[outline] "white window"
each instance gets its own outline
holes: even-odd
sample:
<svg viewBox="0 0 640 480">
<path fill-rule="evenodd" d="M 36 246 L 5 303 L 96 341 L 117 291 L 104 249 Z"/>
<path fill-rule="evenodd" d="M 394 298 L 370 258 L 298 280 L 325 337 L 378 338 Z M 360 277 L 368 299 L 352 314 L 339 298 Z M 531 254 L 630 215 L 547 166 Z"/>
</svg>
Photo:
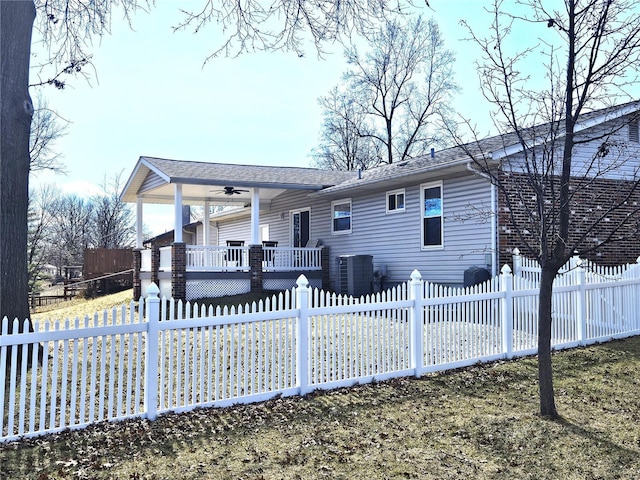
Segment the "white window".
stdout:
<svg viewBox="0 0 640 480">
<path fill-rule="evenodd" d="M 635 120 L 630 123 L 628 127 L 629 131 L 629 141 L 632 142 L 636 143 L 640 143 L 640 136 L 638 120 Z"/>
<path fill-rule="evenodd" d="M 345 199 L 343 200 L 333 201 L 331 205 L 332 219 L 332 234 L 342 234 L 351 233 L 352 224 L 351 226 L 352 215 L 351 206 L 352 208 L 351 199 Z"/>
<path fill-rule="evenodd" d="M 261 242 L 270 240 L 270 231 L 269 224 L 259 225 L 259 241 Z"/>
<path fill-rule="evenodd" d="M 398 190 L 390 191 L 386 193 L 386 212 L 390 213 L 405 212 L 405 189 L 400 189 Z"/>
<path fill-rule="evenodd" d="M 443 210 L 442 187 L 442 182 L 421 185 L 421 217 L 422 224 L 421 228 L 422 244 L 422 249 L 443 248 Z"/>
</svg>

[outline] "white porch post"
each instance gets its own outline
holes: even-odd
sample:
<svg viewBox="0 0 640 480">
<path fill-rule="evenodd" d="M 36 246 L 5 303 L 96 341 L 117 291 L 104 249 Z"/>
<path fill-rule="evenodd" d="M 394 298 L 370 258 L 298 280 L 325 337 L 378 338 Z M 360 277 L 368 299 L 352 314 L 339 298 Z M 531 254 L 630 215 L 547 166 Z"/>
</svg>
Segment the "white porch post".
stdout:
<svg viewBox="0 0 640 480">
<path fill-rule="evenodd" d="M 257 188 L 253 188 L 252 194 L 251 211 L 251 245 L 259 245 L 259 223 L 260 225 L 259 211 L 260 207 L 259 202 L 259 188 L 255 187 Z"/>
<path fill-rule="evenodd" d="M 204 207 L 204 216 L 203 220 L 204 224 L 203 227 L 203 245 L 206 246 L 210 245 L 210 202 L 205 200 Z"/>
<path fill-rule="evenodd" d="M 137 197 L 136 202 L 136 248 L 143 248 L 143 203 L 141 197 Z"/>
<path fill-rule="evenodd" d="M 174 189 L 174 242 L 183 242 L 182 227 L 182 184 L 175 184 Z"/>
</svg>

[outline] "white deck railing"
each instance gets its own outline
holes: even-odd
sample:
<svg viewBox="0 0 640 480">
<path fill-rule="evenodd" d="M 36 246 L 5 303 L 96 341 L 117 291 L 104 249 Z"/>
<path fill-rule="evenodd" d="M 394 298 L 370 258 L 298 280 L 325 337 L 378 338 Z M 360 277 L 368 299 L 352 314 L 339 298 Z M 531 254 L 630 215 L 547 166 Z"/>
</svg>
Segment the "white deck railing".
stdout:
<svg viewBox="0 0 640 480">
<path fill-rule="evenodd" d="M 249 247 L 206 246 L 196 245 L 187 245 L 186 250 L 187 264 L 185 268 L 189 271 L 249 271 Z M 322 269 L 321 258 L 321 248 L 273 247 L 263 247 L 263 271 L 310 271 Z"/>
<path fill-rule="evenodd" d="M 196 245 L 187 245 L 186 250 L 186 269 L 189 271 L 249 271 L 249 247 L 208 246 Z"/>
<path fill-rule="evenodd" d="M 305 271 L 322 270 L 321 255 L 322 247 L 316 248 L 280 247 L 263 247 L 263 271 Z"/>
</svg>

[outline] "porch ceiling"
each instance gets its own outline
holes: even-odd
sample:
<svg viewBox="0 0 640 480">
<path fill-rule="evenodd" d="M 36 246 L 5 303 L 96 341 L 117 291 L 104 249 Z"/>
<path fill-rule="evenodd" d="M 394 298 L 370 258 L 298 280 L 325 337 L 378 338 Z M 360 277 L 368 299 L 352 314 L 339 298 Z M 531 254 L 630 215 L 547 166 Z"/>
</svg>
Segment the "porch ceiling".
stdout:
<svg viewBox="0 0 640 480">
<path fill-rule="evenodd" d="M 236 184 L 224 183 L 226 184 L 208 184 L 204 185 L 192 184 L 183 184 L 182 191 L 183 204 L 197 205 L 204 204 L 205 201 L 209 201 L 213 205 L 247 205 L 251 203 L 251 193 L 252 187 L 240 187 Z M 174 184 L 164 184 L 139 194 L 144 203 L 165 204 L 174 204 Z M 261 188 L 259 193 L 261 205 L 268 205 L 272 199 L 285 191 L 285 189 Z M 227 195 L 223 192 L 224 186 L 232 186 L 238 189 L 247 190 L 237 194 Z"/>
</svg>

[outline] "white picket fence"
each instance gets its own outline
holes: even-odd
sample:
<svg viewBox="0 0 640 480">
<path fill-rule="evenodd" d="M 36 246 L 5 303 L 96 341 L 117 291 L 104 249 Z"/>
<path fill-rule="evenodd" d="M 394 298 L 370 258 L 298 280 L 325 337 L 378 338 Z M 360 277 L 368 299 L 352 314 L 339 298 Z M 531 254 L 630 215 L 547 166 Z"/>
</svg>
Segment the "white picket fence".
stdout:
<svg viewBox="0 0 640 480">
<path fill-rule="evenodd" d="M 448 288 L 424 282 L 415 270 L 409 282 L 380 294 L 354 299 L 310 289 L 304 275 L 299 278 L 297 288 L 263 303 L 222 310 L 158 299 L 158 287 L 151 285 L 146 300 L 79 320 L 34 322 L 34 332 L 8 335 L 8 319 L 3 319 L 0 340 L 0 412 L 0 442 L 82 427 L 99 421 L 143 417 L 153 420 L 161 413 L 185 411 L 200 406 L 221 406 L 262 401 L 278 395 L 301 395 L 316 389 L 328 389 L 402 376 L 419 376 L 425 373 L 537 352 L 537 292 L 529 275 L 513 275 L 506 265 L 501 275 L 478 286 L 462 289 Z M 640 265 L 634 264 L 616 270 L 615 279 L 576 265 L 558 278 L 554 287 L 553 344 L 558 349 L 640 334 Z M 44 360 L 26 354 L 38 344 Z"/>
</svg>

